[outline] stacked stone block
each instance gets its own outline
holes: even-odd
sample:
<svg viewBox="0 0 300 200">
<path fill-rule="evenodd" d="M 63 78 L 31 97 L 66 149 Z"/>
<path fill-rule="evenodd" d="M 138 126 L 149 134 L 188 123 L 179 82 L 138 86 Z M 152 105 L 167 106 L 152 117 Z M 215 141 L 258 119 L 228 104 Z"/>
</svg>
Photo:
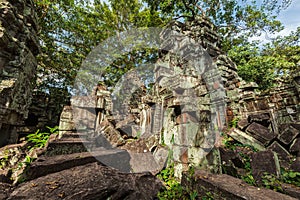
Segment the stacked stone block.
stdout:
<svg viewBox="0 0 300 200">
<path fill-rule="evenodd" d="M 0 131 L 1 137 L 0 146 L 9 143 L 13 143 L 17 141 L 17 136 L 16 125 L 21 125 L 28 116 L 28 112 L 32 97 L 32 92 L 35 85 L 35 78 L 37 63 L 35 56 L 40 52 L 37 34 L 38 30 L 37 16 L 34 9 L 34 4 L 32 0 L 24 1 L 20 0 L 16 1 L 5 0 L 0 2 L 0 98 Z"/>
<path fill-rule="evenodd" d="M 278 87 L 273 88 L 269 93 L 260 94 L 255 91 L 256 85 L 254 84 L 242 85 L 240 89 L 241 96 L 238 104 L 241 105 L 239 112 L 240 119 L 238 123 L 238 128 L 242 131 L 237 134 L 232 134 L 233 132 L 237 133 L 239 131 L 233 130 L 228 133 L 233 136 L 237 140 L 245 144 L 250 144 L 250 141 L 256 141 L 255 143 L 263 147 L 276 153 L 278 156 L 280 166 L 288 170 L 300 171 L 299 152 L 300 147 L 298 143 L 300 135 L 300 99 L 298 94 L 299 86 L 296 81 L 299 79 L 299 73 L 295 73 L 292 81 L 280 81 Z M 242 142 L 245 132 L 251 139 L 248 140 L 249 142 Z"/>
</svg>

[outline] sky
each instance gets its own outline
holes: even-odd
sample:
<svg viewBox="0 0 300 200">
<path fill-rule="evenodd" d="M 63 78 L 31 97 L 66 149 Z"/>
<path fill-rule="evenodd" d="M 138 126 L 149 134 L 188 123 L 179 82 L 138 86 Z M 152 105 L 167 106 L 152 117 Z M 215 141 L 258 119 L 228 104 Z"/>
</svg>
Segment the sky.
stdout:
<svg viewBox="0 0 300 200">
<path fill-rule="evenodd" d="M 299 25 L 300 27 L 300 0 L 293 0 L 292 4 L 290 5 L 288 9 L 281 12 L 279 16 L 279 20 L 284 24 L 286 28 L 280 33 L 283 34 L 288 34 L 290 31 L 295 30 L 296 30 Z"/>
<path fill-rule="evenodd" d="M 285 10 L 281 11 L 278 17 L 278 20 L 282 22 L 285 27 L 286 28 L 277 34 L 273 35 L 269 35 L 266 37 L 265 33 L 258 37 L 253 37 L 249 40 L 260 40 L 264 42 L 268 42 L 268 37 L 272 38 L 272 37 L 280 35 L 280 36 L 284 36 L 289 35 L 290 31 L 294 31 L 298 28 L 296 27 L 300 27 L 300 0 L 293 0 L 290 6 Z"/>
<path fill-rule="evenodd" d="M 288 34 L 292 31 L 294 31 L 298 28 L 296 27 L 300 27 L 300 0 L 292 0 L 292 2 L 290 6 L 286 9 L 282 11 L 281 12 L 278 17 L 278 19 L 282 22 L 285 27 L 286 28 L 279 33 L 275 35 L 268 35 L 267 38 L 265 34 L 263 34 L 259 37 L 253 37 L 249 40 L 259 40 L 263 41 L 267 39 L 267 41 L 269 36 L 271 38 L 278 35 L 283 36 L 290 35 Z M 103 1 L 107 3 L 108 3 L 108 0 L 101 0 Z M 260 1 L 262 0 L 257 0 Z"/>
</svg>

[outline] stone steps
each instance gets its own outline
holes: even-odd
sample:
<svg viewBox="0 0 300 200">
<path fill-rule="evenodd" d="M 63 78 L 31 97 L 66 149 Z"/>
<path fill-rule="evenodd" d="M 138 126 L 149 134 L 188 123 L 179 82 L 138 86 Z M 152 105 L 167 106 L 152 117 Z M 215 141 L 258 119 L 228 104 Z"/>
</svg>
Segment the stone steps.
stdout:
<svg viewBox="0 0 300 200">
<path fill-rule="evenodd" d="M 130 158 L 127 152 L 123 150 L 113 149 L 109 150 L 102 148 L 98 148 L 92 152 L 86 152 L 76 153 L 65 155 L 57 155 L 49 157 L 45 155 L 38 158 L 36 161 L 32 162 L 26 173 L 22 175 L 26 180 L 32 180 L 42 176 L 68 169 L 78 166 L 84 165 L 90 163 L 97 162 L 103 165 L 107 165 L 116 169 L 124 171 L 130 172 L 130 168 L 129 161 Z"/>
<path fill-rule="evenodd" d="M 94 142 L 81 138 L 77 137 L 73 138 L 69 137 L 70 138 L 62 138 L 54 141 L 49 144 L 49 146 L 53 145 L 54 144 L 90 144 Z"/>
<path fill-rule="evenodd" d="M 62 134 L 62 138 L 83 138 L 87 137 L 87 134 L 83 132 L 69 131 L 67 131 Z"/>
</svg>

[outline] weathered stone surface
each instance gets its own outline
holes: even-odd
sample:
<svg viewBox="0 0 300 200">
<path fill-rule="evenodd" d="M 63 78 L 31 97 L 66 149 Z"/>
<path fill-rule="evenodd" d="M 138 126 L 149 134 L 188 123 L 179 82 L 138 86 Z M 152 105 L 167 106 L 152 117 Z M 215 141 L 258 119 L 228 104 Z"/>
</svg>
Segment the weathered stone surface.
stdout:
<svg viewBox="0 0 300 200">
<path fill-rule="evenodd" d="M 4 199 L 3 200 L 8 198 L 12 191 L 13 191 L 13 187 L 9 184 L 5 183 L 1 183 L 0 181 L 0 191 L 1 191 L 0 195 L 0 199 Z"/>
<path fill-rule="evenodd" d="M 60 116 L 59 127 L 59 135 L 61 138 L 64 132 L 65 131 L 76 131 L 76 126 L 73 117 L 73 110 L 71 106 L 64 106 L 64 107 Z"/>
<path fill-rule="evenodd" d="M 151 172 L 152 174 L 156 174 L 162 169 L 157 163 L 153 155 L 149 152 L 139 153 L 129 152 L 130 158 L 131 173 L 132 172 L 136 173 L 143 172 Z"/>
<path fill-rule="evenodd" d="M 269 150 L 273 150 L 272 151 L 277 153 L 279 160 L 281 166 L 287 168 L 289 167 L 290 159 L 291 161 L 291 156 L 287 150 L 276 141 L 274 141 L 268 148 Z"/>
<path fill-rule="evenodd" d="M 234 128 L 233 127 L 230 131 L 226 132 L 227 134 L 236 140 L 243 144 L 247 144 L 252 146 L 259 150 L 265 150 L 265 148 L 263 144 L 259 141 L 253 137 L 238 129 Z"/>
<path fill-rule="evenodd" d="M 252 154 L 251 159 L 251 167 L 253 176 L 259 186 L 260 185 L 262 184 L 262 179 L 264 175 L 269 174 L 279 177 L 280 173 L 280 167 L 277 155 L 273 152 L 269 150 L 265 151 L 262 151 Z"/>
<path fill-rule="evenodd" d="M 208 191 L 212 195 L 214 199 L 220 199 L 241 200 L 253 199 L 258 200 L 274 200 L 274 198 L 281 200 L 295 200 L 297 199 L 274 191 L 263 188 L 259 188 L 250 186 L 241 180 L 225 174 L 211 174 L 205 171 L 196 170 L 194 175 L 193 175 L 192 179 L 188 179 L 185 173 L 182 180 L 183 185 L 188 187 L 192 191 L 197 191 L 197 194 L 202 197 L 207 196 Z"/>
<path fill-rule="evenodd" d="M 255 122 L 254 121 L 251 125 L 250 124 L 246 130 L 246 132 L 250 134 L 256 139 L 265 145 L 266 145 L 277 136 L 270 130 L 264 126 Z"/>
<path fill-rule="evenodd" d="M 109 121 L 106 120 L 102 122 L 101 123 L 98 130 L 96 130 L 97 132 L 98 137 L 101 137 L 101 141 L 103 141 L 102 139 L 104 138 L 114 147 L 120 146 L 125 144 L 125 141 L 121 135 L 114 127 Z"/>
<path fill-rule="evenodd" d="M 155 151 L 153 153 L 154 158 L 156 162 L 162 170 L 165 166 L 166 167 L 169 154 L 169 150 L 167 148 L 159 146 L 160 147 L 156 147 Z"/>
<path fill-rule="evenodd" d="M 77 130 L 84 130 L 91 129 L 95 129 L 96 121 L 96 115 L 95 108 L 90 108 L 78 107 L 74 106 L 72 107 L 73 113 L 72 111 L 73 115 L 74 123 Z"/>
<path fill-rule="evenodd" d="M 36 15 L 33 1 L 1 1 L 0 12 L 0 93 L 0 136 L 1 134 L 0 147 L 9 143 L 16 143 L 18 138 L 14 126 L 21 125 L 28 116 L 29 109 L 32 99 L 32 95 L 35 84 L 35 77 L 37 65 L 37 61 L 35 57 L 40 51 L 37 33 L 39 29 L 37 15 Z"/>
<path fill-rule="evenodd" d="M 297 154 L 298 157 L 300 157 L 300 138 L 296 138 L 293 142 L 290 147 L 290 152 Z"/>
<path fill-rule="evenodd" d="M 101 149 L 103 150 L 91 152 L 75 153 L 67 155 L 60 155 L 48 157 L 49 156 L 42 156 L 38 158 L 35 162 L 31 163 L 30 167 L 26 171 L 26 173 L 22 175 L 26 180 L 30 180 L 53 173 L 72 168 L 78 166 L 88 164 L 88 163 L 99 162 L 104 165 L 105 165 L 121 170 L 125 172 L 130 172 L 129 160 L 130 158 L 127 152 L 120 150 L 109 150 Z"/>
<path fill-rule="evenodd" d="M 131 174 L 127 174 L 96 163 L 91 163 L 82 166 L 78 166 L 73 168 L 50 174 L 22 184 L 15 189 L 8 199 L 10 200 L 21 199 L 61 199 L 59 198 L 68 199 L 84 199 L 88 200 L 95 199 L 103 200 L 110 199 L 153 199 L 162 187 L 161 182 L 155 177 L 149 173 Z"/>
<path fill-rule="evenodd" d="M 269 125 L 270 121 L 270 117 L 268 113 L 262 113 L 260 114 L 252 114 L 248 116 L 248 121 L 251 122 L 249 123 L 256 122 L 262 125 L 267 126 Z"/>
<path fill-rule="evenodd" d="M 288 195 L 297 199 L 300 199 L 300 188 L 293 185 L 287 184 L 282 184 L 283 193 L 284 193 Z"/>
<path fill-rule="evenodd" d="M 187 113 L 183 113 L 176 118 L 176 123 L 179 124 L 185 124 L 191 122 L 193 122 L 196 123 L 200 121 L 198 120 L 195 112 L 193 113 L 189 113 L 185 112 Z"/>
<path fill-rule="evenodd" d="M 220 157 L 222 165 L 222 172 L 229 175 L 233 176 L 237 176 L 238 174 L 238 168 L 243 168 L 244 166 L 244 164 L 239 155 L 235 152 L 231 150 L 225 149 L 221 147 L 219 147 Z"/>
<path fill-rule="evenodd" d="M 83 108 L 92 108 L 92 109 L 96 108 L 96 96 L 74 96 L 71 98 L 71 102 L 72 106 Z"/>
<path fill-rule="evenodd" d="M 296 138 L 299 133 L 300 130 L 295 129 L 293 126 L 289 126 L 281 132 L 278 138 L 281 141 L 285 144 L 289 144 L 290 143 Z"/>
<path fill-rule="evenodd" d="M 150 152 L 150 148 L 147 146 L 146 141 L 145 139 L 141 138 L 136 140 L 130 141 L 129 141 L 124 145 L 123 145 L 119 148 L 124 149 L 125 149 L 131 152 L 140 153 Z"/>
<path fill-rule="evenodd" d="M 245 130 L 250 124 L 248 120 L 249 119 L 244 118 L 240 120 L 239 120 L 237 124 L 238 128 L 242 129 L 240 130 Z"/>
<path fill-rule="evenodd" d="M 289 169 L 293 171 L 300 172 L 300 157 L 296 157 L 296 159 L 292 161 L 292 162 Z"/>
</svg>

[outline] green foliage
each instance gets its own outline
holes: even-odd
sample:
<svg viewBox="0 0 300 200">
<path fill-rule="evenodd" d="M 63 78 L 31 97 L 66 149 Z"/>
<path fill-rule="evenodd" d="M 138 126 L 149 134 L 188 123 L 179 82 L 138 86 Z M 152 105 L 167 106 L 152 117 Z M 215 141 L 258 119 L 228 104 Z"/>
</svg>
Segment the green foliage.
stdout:
<svg viewBox="0 0 300 200">
<path fill-rule="evenodd" d="M 257 149 L 256 148 L 252 146 L 247 144 L 243 144 L 235 140 L 231 137 L 226 134 L 223 133 L 222 135 L 223 139 L 222 142 L 225 147 L 225 148 L 233 150 L 236 150 L 237 147 L 241 147 L 250 149 L 251 151 L 256 152 L 259 150 Z"/>
<path fill-rule="evenodd" d="M 236 117 L 231 121 L 229 123 L 229 127 L 231 127 L 236 128 L 237 126 L 237 122 L 238 124 L 239 119 L 240 118 Z"/>
<path fill-rule="evenodd" d="M 281 177 L 279 178 L 276 176 L 272 174 L 265 173 L 263 177 L 262 176 L 262 180 L 264 187 L 280 192 L 284 192 L 282 185 L 284 183 L 286 183 L 294 185 L 298 187 L 300 186 L 300 172 L 288 171 L 282 169 L 281 173 Z"/>
<path fill-rule="evenodd" d="M 241 176 L 241 179 L 250 185 L 255 186 L 256 184 L 256 182 L 251 172 L 247 172 L 247 174 L 243 176 Z"/>
<path fill-rule="evenodd" d="M 214 199 L 214 195 L 210 192 L 206 192 L 206 195 L 201 198 L 203 200 L 213 200 Z"/>
<path fill-rule="evenodd" d="M 157 176 L 163 182 L 165 186 L 165 190 L 161 192 L 159 192 L 157 197 L 162 200 L 169 200 L 173 199 L 175 200 L 179 199 L 188 200 L 193 200 L 197 199 L 198 195 L 197 192 L 193 191 L 189 191 L 187 188 L 183 187 L 175 176 L 174 171 L 174 164 L 171 164 L 165 169 L 160 172 Z"/>
<path fill-rule="evenodd" d="M 263 177 L 262 178 L 262 182 L 264 187 L 270 189 L 275 190 L 273 191 L 283 192 L 282 185 L 281 187 L 281 182 L 276 176 L 272 174 L 264 173 Z"/>
<path fill-rule="evenodd" d="M 223 40 L 223 50 L 226 51 L 237 45 L 242 44 L 250 37 L 259 35 L 266 32 L 273 33 L 282 30 L 283 28 L 280 22 L 276 19 L 280 11 L 286 9 L 290 4 L 292 0 L 282 1 L 277 0 L 273 1 L 269 0 L 265 0 L 260 5 L 257 1 L 237 0 L 183 0 L 170 0 L 166 1 L 152 0 L 146 0 L 154 11 L 159 10 L 165 18 L 178 18 L 182 17 L 186 20 L 200 16 L 208 17 L 216 26 Z"/>
<path fill-rule="evenodd" d="M 276 80 L 279 78 L 283 78 L 285 79 L 289 77 L 291 73 L 292 73 L 298 69 L 300 61 L 300 55 L 299 57 L 300 49 L 300 28 L 298 28 L 296 32 L 292 32 L 290 35 L 283 37 L 278 37 L 272 40 L 272 41 L 261 46 L 258 42 L 246 43 L 242 45 L 235 46 L 228 52 L 228 56 L 237 64 L 238 69 L 238 73 L 242 78 L 248 82 L 255 82 L 259 85 L 259 89 L 264 90 L 268 89 L 276 85 Z"/>
<path fill-rule="evenodd" d="M 297 186 L 300 187 L 300 172 L 288 171 L 282 170 L 282 179 L 284 183 L 292 184 Z"/>
<path fill-rule="evenodd" d="M 300 29 L 286 37 L 279 37 L 263 47 L 257 43 L 248 43 L 249 37 L 270 33 L 276 33 L 284 28 L 277 19 L 278 14 L 289 6 L 293 0 L 282 1 L 278 0 L 263 0 L 260 4 L 256 1 L 239 0 L 167 0 L 163 1 L 157 0 L 113 0 L 103 1 L 97 0 L 93 1 L 85 0 L 78 1 L 72 0 L 61 1 L 55 0 L 35 0 L 41 27 L 40 38 L 42 46 L 42 53 L 39 57 L 39 75 L 38 86 L 40 90 L 46 91 L 52 86 L 67 90 L 74 85 L 74 81 L 82 62 L 91 51 L 97 45 L 114 36 L 122 42 L 121 32 L 137 27 L 162 27 L 172 19 L 183 18 L 183 21 L 194 19 L 198 16 L 202 16 L 211 20 L 222 39 L 222 49 L 237 63 L 239 75 L 245 80 L 257 82 L 262 91 L 275 85 L 274 80 L 279 76 L 287 75 L 297 68 L 300 59 L 299 36 Z M 142 45 L 126 55 L 115 55 L 115 60 L 103 68 L 104 83 L 108 86 L 113 86 L 127 72 L 141 64 L 157 60 L 158 52 L 144 47 L 148 45 Z M 130 44 L 136 38 L 133 38 L 125 43 Z"/>
<path fill-rule="evenodd" d="M 239 154 L 239 155 L 242 159 L 243 165 L 244 163 L 243 169 L 245 169 L 246 170 L 244 175 L 237 176 L 237 177 L 242 179 L 243 180 L 247 183 L 254 186 L 256 185 L 256 182 L 252 174 L 251 164 L 249 155 L 246 154 L 240 151 Z M 225 136 L 223 133 L 223 141 L 222 141 L 225 147 L 226 148 L 234 151 L 243 148 L 241 149 L 246 149 L 255 152 L 259 151 L 254 147 L 250 145 L 246 145 L 238 142 L 233 139 L 233 138 L 225 134 Z"/>
<path fill-rule="evenodd" d="M 283 191 L 282 183 L 286 183 L 295 185 L 296 186 L 300 187 L 300 172 L 288 171 L 282 169 L 280 178 L 276 176 L 271 174 L 265 173 L 262 178 L 262 183 L 264 187 L 280 192 L 284 192 Z M 243 169 L 246 169 L 245 174 L 240 176 L 239 178 L 240 178 L 250 185 L 257 186 L 257 184 L 252 174 L 251 161 L 249 155 L 246 154 L 241 151 L 239 151 L 239 155 L 242 159 L 243 165 L 244 163 Z M 257 149 L 249 145 L 244 145 L 236 141 L 232 138 L 226 135 L 223 135 L 223 143 L 226 149 L 237 150 L 241 148 L 246 148 L 251 151 L 255 152 L 259 151 Z"/>
<path fill-rule="evenodd" d="M 31 150 L 35 148 L 41 148 L 45 146 L 51 134 L 57 134 L 58 132 L 58 126 L 56 126 L 52 128 L 47 126 L 48 132 L 40 132 L 39 128 L 35 133 L 31 134 L 29 134 L 26 138 L 26 140 L 31 144 L 27 147 Z"/>
<path fill-rule="evenodd" d="M 34 158 L 32 158 L 28 155 L 26 155 L 25 159 L 22 163 L 26 165 L 24 166 L 29 166 L 34 160 Z"/>
<path fill-rule="evenodd" d="M 73 0 L 61 1 L 56 0 L 52 1 L 48 0 L 35 0 L 40 20 L 41 31 L 40 36 L 42 47 L 42 53 L 39 57 L 39 76 L 44 77 L 38 82 L 40 90 L 45 90 L 54 85 L 60 88 L 68 88 L 73 86 L 77 71 L 88 54 L 94 48 L 100 43 L 111 37 L 116 35 L 121 41 L 120 32 L 128 30 L 135 27 L 155 27 L 160 26 L 164 23 L 157 12 L 152 11 L 139 0 L 115 0 L 103 1 L 97 0 L 93 1 L 85 0 L 77 1 Z M 146 57 L 150 54 L 148 50 L 141 48 L 128 55 L 116 55 L 115 62 L 106 67 L 104 76 L 108 78 L 105 81 L 108 86 L 115 84 L 121 75 L 125 73 L 133 67 L 135 62 L 138 64 L 137 57 Z"/>
<path fill-rule="evenodd" d="M 4 152 L 4 154 L 5 155 L 1 156 L 0 161 L 0 169 L 3 169 L 8 165 L 9 161 L 9 156 L 8 152 Z"/>
</svg>

